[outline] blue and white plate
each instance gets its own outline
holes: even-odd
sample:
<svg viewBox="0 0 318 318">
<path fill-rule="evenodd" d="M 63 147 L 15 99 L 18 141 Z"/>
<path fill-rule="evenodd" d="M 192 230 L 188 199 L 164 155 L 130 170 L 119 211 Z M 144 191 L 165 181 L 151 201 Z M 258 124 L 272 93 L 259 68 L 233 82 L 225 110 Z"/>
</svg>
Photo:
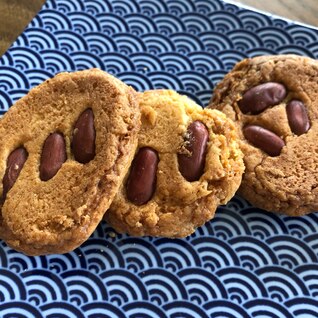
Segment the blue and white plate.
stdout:
<svg viewBox="0 0 318 318">
<path fill-rule="evenodd" d="M 72 253 L 39 257 L 27 257 L 7 247 L 3 241 L 0 245 L 0 316 L 8 318 L 24 317 L 157 318 L 167 317 L 176 318 L 246 318 L 250 317 L 265 318 L 305 318 L 318 317 L 318 218 L 316 213 L 299 219 L 265 213 L 251 206 L 237 196 L 226 206 L 220 207 L 215 219 L 199 229 L 190 237 L 180 240 L 156 238 L 137 238 L 116 234 L 103 222 L 88 241 Z M 28 92 L 30 88 L 59 72 L 98 67 L 114 74 L 140 91 L 156 88 L 171 88 L 188 95 L 203 106 L 208 103 L 213 86 L 241 59 L 258 55 L 294 53 L 318 59 L 318 30 L 217 0 L 49 0 L 0 61 L 0 112 L 4 113 L 17 100 Z"/>
</svg>

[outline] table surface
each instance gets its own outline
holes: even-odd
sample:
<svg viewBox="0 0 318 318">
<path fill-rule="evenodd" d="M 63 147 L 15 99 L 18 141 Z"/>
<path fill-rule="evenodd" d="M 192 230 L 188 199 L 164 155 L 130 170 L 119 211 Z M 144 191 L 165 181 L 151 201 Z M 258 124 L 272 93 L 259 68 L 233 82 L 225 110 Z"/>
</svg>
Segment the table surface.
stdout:
<svg viewBox="0 0 318 318">
<path fill-rule="evenodd" d="M 0 28 L 0 54 L 1 56 L 22 31 L 41 7 L 45 0 L 0 0 L 0 15 L 1 19 Z M 318 9 L 317 0 L 269 0 L 265 1 L 255 0 L 237 0 L 236 2 L 250 6 L 258 9 L 276 14 L 287 18 L 316 26 L 318 26 Z"/>
</svg>

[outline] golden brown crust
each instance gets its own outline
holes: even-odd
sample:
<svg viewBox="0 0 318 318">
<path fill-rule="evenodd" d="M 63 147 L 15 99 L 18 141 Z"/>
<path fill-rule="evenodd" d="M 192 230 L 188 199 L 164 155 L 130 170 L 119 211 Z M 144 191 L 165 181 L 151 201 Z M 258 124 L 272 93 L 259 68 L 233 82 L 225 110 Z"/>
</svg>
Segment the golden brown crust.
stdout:
<svg viewBox="0 0 318 318">
<path fill-rule="evenodd" d="M 210 103 L 210 107 L 222 111 L 235 121 L 241 140 L 241 148 L 245 156 L 246 169 L 239 192 L 245 198 L 254 205 L 265 210 L 281 212 L 294 216 L 301 215 L 318 210 L 318 162 L 317 158 L 318 148 L 317 122 L 318 112 L 318 62 L 309 58 L 292 55 L 283 55 L 279 56 L 267 56 L 244 60 L 238 64 L 234 68 L 218 85 L 214 91 L 214 95 Z M 288 94 L 281 104 L 269 108 L 258 115 L 243 115 L 237 104 L 246 90 L 263 82 L 281 82 L 287 88 Z M 249 144 L 243 136 L 242 129 L 246 124 L 256 124 L 271 130 L 284 139 L 286 144 L 279 157 L 270 157 L 257 148 Z M 307 133 L 299 136 L 293 134 L 289 126 L 286 111 L 286 104 L 292 99 L 301 100 L 306 106 L 311 123 L 311 127 Z"/>
<path fill-rule="evenodd" d="M 2 207 L 0 223 L 0 237 L 15 249 L 30 255 L 36 255 L 54 253 L 63 253 L 73 250 L 89 237 L 96 227 L 115 195 L 130 164 L 137 145 L 137 135 L 140 125 L 140 113 L 134 90 L 103 71 L 94 69 L 73 73 L 62 73 L 33 89 L 13 106 L 9 110 L 0 121 L 0 134 L 7 137 L 0 143 L 0 176 L 3 177 L 6 167 L 6 160 L 11 151 L 22 144 L 30 154 L 15 184 L 8 194 Z M 81 113 L 88 108 L 93 108 L 96 135 L 96 157 L 91 161 L 84 165 L 75 161 L 70 148 L 74 124 Z M 43 143 L 51 132 L 61 132 L 65 138 L 68 159 L 53 178 L 44 182 L 39 179 L 39 165 Z"/>
<path fill-rule="evenodd" d="M 157 171 L 157 184 L 155 194 L 149 202 L 141 206 L 137 206 L 127 200 L 125 184 L 128 174 L 123 183 L 109 210 L 105 215 L 106 220 L 119 232 L 127 232 L 132 235 L 139 236 L 147 235 L 169 237 L 184 237 L 194 232 L 196 228 L 213 218 L 216 208 L 220 204 L 224 204 L 233 196 L 239 185 L 244 168 L 243 167 L 242 153 L 239 149 L 234 124 L 221 113 L 214 110 L 205 110 L 186 97 L 169 90 L 147 91 L 141 95 L 140 102 L 142 125 L 139 135 L 139 149 L 146 146 L 157 150 L 159 157 L 159 163 Z M 180 173 L 178 167 L 177 154 L 184 141 L 183 137 L 190 123 L 197 120 L 202 122 L 209 128 L 209 139 L 205 170 L 199 181 L 191 182 L 186 181 Z"/>
</svg>

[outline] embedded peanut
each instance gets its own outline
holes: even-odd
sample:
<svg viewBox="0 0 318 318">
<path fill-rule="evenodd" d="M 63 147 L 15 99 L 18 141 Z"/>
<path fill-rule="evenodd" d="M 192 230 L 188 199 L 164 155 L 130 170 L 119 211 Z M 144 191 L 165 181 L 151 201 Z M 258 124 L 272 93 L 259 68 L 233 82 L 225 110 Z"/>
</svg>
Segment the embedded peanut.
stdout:
<svg viewBox="0 0 318 318">
<path fill-rule="evenodd" d="M 66 160 L 67 159 L 65 141 L 63 135 L 59 133 L 53 133 L 48 136 L 43 145 L 41 157 L 39 171 L 40 169 L 40 179 L 43 181 L 47 181 L 54 177 L 61 167 Z"/>
<path fill-rule="evenodd" d="M 20 147 L 12 151 L 7 160 L 7 165 L 5 173 L 3 179 L 3 192 L 2 196 L 4 200 L 5 199 L 7 194 L 12 187 L 16 181 L 28 157 L 28 153 L 24 147 Z"/>
<path fill-rule="evenodd" d="M 92 109 L 87 109 L 80 115 L 75 124 L 74 128 L 72 144 L 72 150 L 75 160 L 81 163 L 85 164 L 94 159 L 95 155 L 95 142 L 96 134 L 94 124 L 94 115 Z"/>
<path fill-rule="evenodd" d="M 293 133 L 297 135 L 300 135 L 305 133 L 309 130 L 310 126 L 309 118 L 308 117 L 305 106 L 301 101 L 297 100 L 291 100 L 286 107 L 286 111 L 290 128 Z"/>
<path fill-rule="evenodd" d="M 126 185 L 126 194 L 128 199 L 133 203 L 137 205 L 142 205 L 148 202 L 152 197 L 155 191 L 156 183 L 156 176 L 157 168 L 159 160 L 158 155 L 156 151 L 148 147 L 144 147 L 139 150 L 133 161 L 128 179 Z"/>
<path fill-rule="evenodd" d="M 199 121 L 195 121 L 189 125 L 186 136 L 185 143 L 185 148 L 188 153 L 183 153 L 178 155 L 179 170 L 182 175 L 187 181 L 191 182 L 199 180 L 204 171 L 207 146 L 208 138 L 209 134 L 207 129 L 205 125 Z"/>
<path fill-rule="evenodd" d="M 261 84 L 251 88 L 244 94 L 242 99 L 238 103 L 240 109 L 244 114 L 248 113 L 255 114 L 259 114 L 267 108 L 271 106 L 277 105 L 283 101 L 287 94 L 285 86 L 279 83 L 273 82 L 269 82 L 267 83 Z"/>
<path fill-rule="evenodd" d="M 271 156 L 279 156 L 283 147 L 285 146 L 285 142 L 281 138 L 271 131 L 264 128 L 260 126 L 254 125 L 247 125 L 243 130 L 244 135 L 247 140 L 256 147 L 262 150 Z"/>
</svg>

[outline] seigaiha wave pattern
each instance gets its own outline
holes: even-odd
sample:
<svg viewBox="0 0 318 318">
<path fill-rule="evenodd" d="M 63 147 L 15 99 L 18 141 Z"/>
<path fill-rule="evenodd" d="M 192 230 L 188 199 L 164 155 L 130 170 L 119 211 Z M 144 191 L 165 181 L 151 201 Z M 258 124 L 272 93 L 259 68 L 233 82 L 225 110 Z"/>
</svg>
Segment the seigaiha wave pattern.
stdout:
<svg viewBox="0 0 318 318">
<path fill-rule="evenodd" d="M 318 217 L 316 213 L 298 219 L 266 213 L 252 207 L 236 196 L 228 205 L 219 208 L 216 218 L 185 239 L 137 238 L 116 234 L 103 222 L 88 241 L 70 254 L 28 257 L 16 252 L 0 242 L 0 317 L 139 318 L 318 318 Z M 268 54 L 293 53 L 318 58 L 318 31 L 275 17 L 268 16 L 217 0 L 49 0 L 0 61 L 0 110 L 2 114 L 31 88 L 59 72 L 79 70 L 96 67 L 106 70 L 141 91 L 156 88 L 171 88 L 189 96 L 203 106 L 207 104 L 214 86 L 235 63 L 246 57 Z"/>
</svg>

